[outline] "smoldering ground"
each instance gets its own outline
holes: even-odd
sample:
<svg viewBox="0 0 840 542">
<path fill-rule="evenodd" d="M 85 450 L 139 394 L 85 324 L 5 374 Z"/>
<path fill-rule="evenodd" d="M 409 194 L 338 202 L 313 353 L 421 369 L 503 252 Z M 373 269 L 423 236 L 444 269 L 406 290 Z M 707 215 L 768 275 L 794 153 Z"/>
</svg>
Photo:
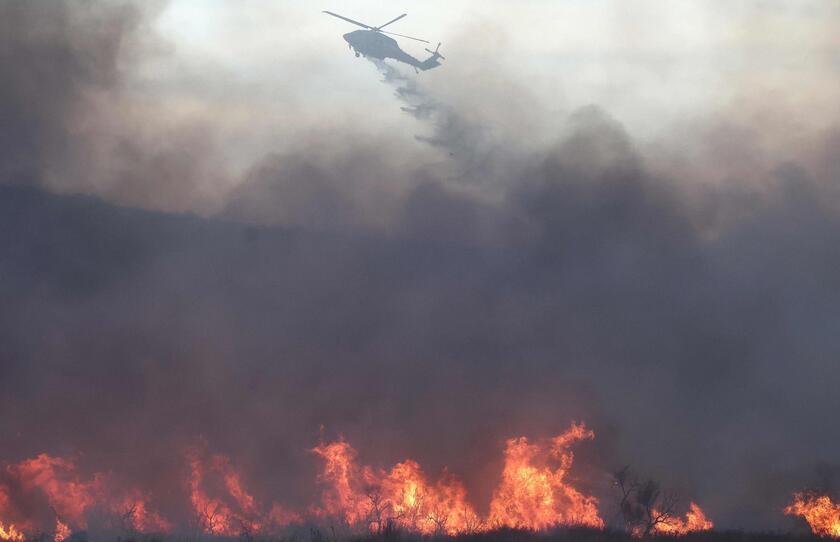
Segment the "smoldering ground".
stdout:
<svg viewBox="0 0 840 542">
<path fill-rule="evenodd" d="M 123 113 L 119 106 L 134 102 L 123 75 L 154 43 L 147 12 L 132 3 L 10 2 L 2 4 L 2 195 L 0 202 L 0 457 L 12 461 L 43 452 L 78 454 L 84 470 L 111 470 L 151 492 L 171 517 L 186 517 L 180 448 L 198 436 L 240 465 L 256 494 L 301 506 L 316 501 L 315 460 L 307 449 L 317 442 L 321 425 L 329 435 L 343 433 L 368 463 L 384 465 L 412 456 L 434 475 L 445 466 L 463 478 L 477 507 L 485 506 L 496 480 L 505 437 L 550 435 L 581 418 L 596 430 L 596 439 L 578 450 L 576 478 L 594 492 L 609 492 L 604 472 L 629 462 L 702 504 L 719 526 L 769 528 L 789 525 L 779 511 L 796 488 L 832 482 L 840 432 L 829 416 L 837 410 L 840 257 L 835 247 L 840 230 L 837 204 L 838 128 L 813 131 L 783 154 L 759 152 L 769 136 L 742 111 L 708 123 L 707 129 L 678 134 L 665 150 L 637 144 L 611 113 L 595 105 L 560 116 L 497 117 L 494 93 L 478 93 L 465 76 L 439 94 L 424 85 L 410 87 L 429 109 L 415 112 L 418 141 L 339 121 L 255 160 L 233 184 L 214 156 L 222 130 L 210 115 L 189 115 L 161 124 L 153 103 Z M 503 69 L 484 82 L 506 84 Z M 398 96 L 382 107 L 407 106 Z M 750 163 L 750 178 L 733 174 Z M 707 169 L 717 177 L 694 182 Z M 166 214 L 171 209 L 204 214 Z"/>
</svg>

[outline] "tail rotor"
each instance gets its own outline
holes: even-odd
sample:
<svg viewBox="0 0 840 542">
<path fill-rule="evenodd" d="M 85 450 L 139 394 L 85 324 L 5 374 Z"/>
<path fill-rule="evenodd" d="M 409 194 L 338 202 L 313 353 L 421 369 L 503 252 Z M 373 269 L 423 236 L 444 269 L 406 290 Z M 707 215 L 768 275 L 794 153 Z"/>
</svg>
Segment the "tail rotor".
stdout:
<svg viewBox="0 0 840 542">
<path fill-rule="evenodd" d="M 438 58 L 446 60 L 445 59 L 445 57 L 439 53 L 439 49 L 441 45 L 440 41 L 434 51 L 427 48 L 425 50 L 433 55 L 434 58 Z"/>
</svg>

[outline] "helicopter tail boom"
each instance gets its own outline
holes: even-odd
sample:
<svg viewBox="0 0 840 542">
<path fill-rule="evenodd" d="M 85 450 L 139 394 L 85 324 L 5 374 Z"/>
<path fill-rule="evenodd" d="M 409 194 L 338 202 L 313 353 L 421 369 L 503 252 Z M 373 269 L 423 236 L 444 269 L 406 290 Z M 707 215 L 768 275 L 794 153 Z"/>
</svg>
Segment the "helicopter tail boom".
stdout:
<svg viewBox="0 0 840 542">
<path fill-rule="evenodd" d="M 441 43 L 438 43 L 437 48 L 433 51 L 429 49 L 424 49 L 433 55 L 424 61 L 419 63 L 416 67 L 424 71 L 437 67 L 441 65 L 438 59 L 445 60 L 445 57 L 439 53 L 439 50 Z"/>
</svg>

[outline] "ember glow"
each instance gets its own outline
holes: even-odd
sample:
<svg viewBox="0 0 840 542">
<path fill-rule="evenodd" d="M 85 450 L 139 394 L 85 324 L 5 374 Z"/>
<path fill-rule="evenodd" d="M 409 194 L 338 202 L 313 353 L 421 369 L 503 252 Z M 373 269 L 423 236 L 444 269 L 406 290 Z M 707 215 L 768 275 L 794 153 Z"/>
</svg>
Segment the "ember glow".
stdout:
<svg viewBox="0 0 840 542">
<path fill-rule="evenodd" d="M 656 524 L 653 529 L 655 533 L 660 534 L 680 536 L 693 532 L 711 530 L 714 526 L 713 522 L 707 518 L 705 514 L 699 506 L 692 501 L 684 519 L 677 517 L 666 518 L 663 522 Z"/>
<path fill-rule="evenodd" d="M 829 496 L 803 493 L 795 493 L 793 502 L 784 509 L 785 514 L 800 516 L 804 518 L 815 535 L 821 536 L 840 537 L 840 505 L 833 503 Z"/>
</svg>

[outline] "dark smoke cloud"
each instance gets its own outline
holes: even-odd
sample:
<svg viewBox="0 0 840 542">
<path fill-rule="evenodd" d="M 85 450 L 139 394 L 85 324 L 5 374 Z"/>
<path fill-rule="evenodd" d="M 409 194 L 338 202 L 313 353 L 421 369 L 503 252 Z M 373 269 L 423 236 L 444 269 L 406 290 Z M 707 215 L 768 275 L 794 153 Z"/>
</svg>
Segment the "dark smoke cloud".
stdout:
<svg viewBox="0 0 840 542">
<path fill-rule="evenodd" d="M 478 506 L 487 505 L 505 437 L 553 435 L 574 419 L 586 419 L 598 436 L 578 453 L 580 478 L 595 491 L 608 491 L 602 472 L 628 462 L 681 489 L 724 527 L 785 527 L 780 511 L 791 491 L 807 484 L 830 485 L 840 432 L 829 416 L 837 410 L 840 262 L 838 251 L 836 132 L 813 137 L 823 147 L 795 162 L 773 164 L 761 186 L 735 178 L 725 187 L 693 186 L 652 170 L 649 160 L 617 121 L 595 106 L 570 114 L 547 147 L 524 150 L 521 132 L 485 139 L 484 128 L 399 75 L 397 87 L 421 122 L 432 120 L 430 141 L 456 169 L 434 164 L 401 162 L 405 143 L 348 129 L 321 145 L 304 145 L 260 159 L 212 220 L 114 206 L 112 202 L 142 201 L 144 189 L 187 177 L 173 192 L 190 201 L 208 166 L 190 159 L 204 144 L 179 146 L 170 169 L 147 138 L 130 138 L 107 202 L 84 196 L 56 196 L 36 189 L 67 148 L 76 113 L 92 93 L 119 86 L 119 60 L 143 28 L 141 12 L 130 4 L 5 2 L 0 100 L 3 182 L 21 185 L 0 189 L 0 430 L 0 457 L 13 461 L 42 452 L 80 454 L 84 469 L 112 470 L 160 496 L 164 510 L 186 518 L 185 501 L 171 481 L 184 478 L 180 450 L 198 436 L 242 466 L 257 495 L 301 506 L 316 500 L 314 446 L 322 425 L 328 436 L 344 433 L 368 463 L 383 464 L 414 456 L 433 474 L 445 466 L 464 478 Z M 505 187 L 494 198 L 470 189 L 488 184 Z M 718 166 L 711 151 L 692 170 Z"/>
<path fill-rule="evenodd" d="M 215 160 L 214 132 L 205 118 L 186 115 L 166 105 L 150 107 L 146 101 L 133 98 L 125 80 L 141 57 L 166 55 L 168 46 L 151 30 L 150 23 L 166 4 L 160 0 L 140 3 L 128 0 L 39 1 L 11 0 L 0 5 L 3 29 L 0 39 L 0 72 L 5 76 L 0 98 L 0 140 L 3 150 L 0 183 L 41 186 L 59 192 L 82 192 L 102 195 L 118 203 L 178 211 L 211 208 L 215 202 L 213 188 L 224 176 L 224 167 Z"/>
<path fill-rule="evenodd" d="M 114 86 L 118 74 L 117 57 L 126 32 L 137 24 L 138 14 L 132 5 L 101 5 L 91 2 L 79 3 L 76 10 L 70 4 L 11 0 L 2 4 L 3 31 L 0 43 L 3 53 L 0 68 L 5 77 L 0 97 L 0 117 L 2 121 L 0 134 L 3 150 L 3 180 L 40 177 L 49 158 L 60 151 L 70 138 L 70 120 L 90 91 Z"/>
</svg>

